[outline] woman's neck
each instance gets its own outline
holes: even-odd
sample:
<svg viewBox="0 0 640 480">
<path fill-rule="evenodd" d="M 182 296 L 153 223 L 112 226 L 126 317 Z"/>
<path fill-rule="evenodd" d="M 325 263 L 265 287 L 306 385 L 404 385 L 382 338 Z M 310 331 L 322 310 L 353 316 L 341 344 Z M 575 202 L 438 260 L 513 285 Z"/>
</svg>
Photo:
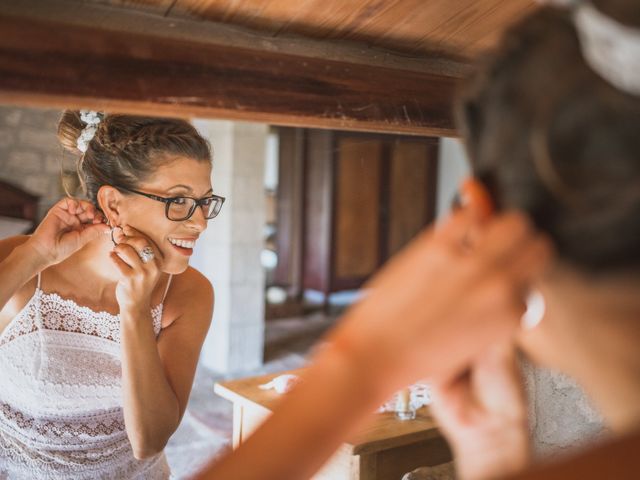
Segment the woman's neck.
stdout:
<svg viewBox="0 0 640 480">
<path fill-rule="evenodd" d="M 564 276 L 549 287 L 548 302 L 549 320 L 563 324 L 551 334 L 560 337 L 563 355 L 559 360 L 562 364 L 560 368 L 580 382 L 591 396 L 613 430 L 623 432 L 640 426 L 640 356 L 638 346 L 640 342 L 640 289 L 636 279 L 625 278 L 600 280 Z"/>
<path fill-rule="evenodd" d="M 108 233 L 90 242 L 70 257 L 60 264 L 61 271 L 73 276 L 73 278 L 86 278 L 91 285 L 91 289 L 95 292 L 98 297 L 103 297 L 107 291 L 111 292 L 115 289 L 115 285 L 120 277 L 119 273 L 113 262 L 110 258 L 110 254 L 114 246 Z"/>
</svg>

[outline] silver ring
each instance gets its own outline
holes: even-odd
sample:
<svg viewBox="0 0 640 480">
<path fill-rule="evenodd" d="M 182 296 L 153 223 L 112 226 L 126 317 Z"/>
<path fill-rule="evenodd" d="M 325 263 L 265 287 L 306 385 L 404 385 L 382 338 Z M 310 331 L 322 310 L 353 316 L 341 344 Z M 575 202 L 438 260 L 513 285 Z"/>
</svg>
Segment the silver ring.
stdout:
<svg viewBox="0 0 640 480">
<path fill-rule="evenodd" d="M 155 257 L 154 252 L 152 248 L 148 246 L 145 246 L 139 254 L 140 260 L 141 258 L 142 263 L 146 264 L 147 263 Z"/>
</svg>

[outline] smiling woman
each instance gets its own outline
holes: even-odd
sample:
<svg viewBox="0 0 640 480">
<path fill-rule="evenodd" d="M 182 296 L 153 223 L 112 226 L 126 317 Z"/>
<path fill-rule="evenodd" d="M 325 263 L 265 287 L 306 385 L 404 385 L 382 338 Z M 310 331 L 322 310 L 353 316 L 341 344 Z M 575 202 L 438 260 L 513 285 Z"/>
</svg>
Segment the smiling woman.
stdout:
<svg viewBox="0 0 640 480">
<path fill-rule="evenodd" d="M 65 198 L 52 207 L 33 235 L 0 240 L 0 364 L 0 478 L 112 479 L 168 478 L 170 474 L 163 449 L 180 422 L 188 401 L 199 354 L 212 317 L 214 292 L 208 280 L 187 264 L 195 243 L 210 219 L 218 214 L 225 198 L 212 194 L 210 145 L 184 120 L 65 111 L 59 123 L 58 136 L 65 149 L 81 153 L 77 169 L 88 201 Z"/>
</svg>

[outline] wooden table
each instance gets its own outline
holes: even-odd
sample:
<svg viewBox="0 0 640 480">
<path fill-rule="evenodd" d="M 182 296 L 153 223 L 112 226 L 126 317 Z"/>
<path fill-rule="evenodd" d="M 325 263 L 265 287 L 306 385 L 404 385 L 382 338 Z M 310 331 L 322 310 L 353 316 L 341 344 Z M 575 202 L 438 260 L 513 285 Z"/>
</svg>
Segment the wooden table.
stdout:
<svg viewBox="0 0 640 480">
<path fill-rule="evenodd" d="M 432 466 L 451 461 L 451 455 L 446 443 L 436 428 L 427 408 L 418 409 L 416 420 L 398 421 L 393 413 L 377 414 L 371 423 L 364 428 L 353 438 L 348 440 L 324 466 L 313 480 L 400 480 L 403 474 L 421 466 Z M 293 371 L 235 380 L 215 384 L 215 392 L 233 403 L 233 444 L 234 448 L 241 444 L 269 414 L 282 397 L 273 390 L 262 390 L 257 387 L 284 373 L 297 373 Z"/>
</svg>

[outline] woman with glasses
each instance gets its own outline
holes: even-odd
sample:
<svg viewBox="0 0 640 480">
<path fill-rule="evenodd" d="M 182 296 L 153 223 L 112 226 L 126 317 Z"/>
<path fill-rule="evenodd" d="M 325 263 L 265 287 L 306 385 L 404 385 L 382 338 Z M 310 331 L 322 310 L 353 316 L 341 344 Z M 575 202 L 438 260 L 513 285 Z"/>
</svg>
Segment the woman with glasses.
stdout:
<svg viewBox="0 0 640 480">
<path fill-rule="evenodd" d="M 65 111 L 58 126 L 58 136 L 65 149 L 81 153 L 77 169 L 88 200 L 63 199 L 53 206 L 33 235 L 0 240 L 0 478 L 85 479 L 167 479 L 170 474 L 163 449 L 184 415 L 194 376 L 199 354 L 212 317 L 214 290 L 206 278 L 187 264 L 196 242 L 210 220 L 218 214 L 225 199 L 212 193 L 210 145 L 184 120 Z"/>
<path fill-rule="evenodd" d="M 202 473 L 199 479 L 275 480 L 308 478 L 393 392 L 418 379 L 428 379 L 434 388 L 433 412 L 453 451 L 457 478 L 479 480 L 504 478 L 537 479 L 639 479 L 640 417 L 640 103 L 640 3 L 636 0 L 557 1 L 565 7 L 540 6 L 511 28 L 488 60 L 477 68 L 465 86 L 459 104 L 459 126 L 471 158 L 475 179 L 463 185 L 463 209 L 422 235 L 390 261 L 369 286 L 363 300 L 348 311 L 297 385 L 272 414 L 237 450 Z M 523 473 L 532 466 L 526 406 L 516 362 L 516 347 L 536 362 L 571 375 L 585 388 L 607 424 L 610 442 L 571 460 Z M 384 469 L 384 461 L 371 461 L 365 454 L 358 459 L 365 476 Z"/>
</svg>

